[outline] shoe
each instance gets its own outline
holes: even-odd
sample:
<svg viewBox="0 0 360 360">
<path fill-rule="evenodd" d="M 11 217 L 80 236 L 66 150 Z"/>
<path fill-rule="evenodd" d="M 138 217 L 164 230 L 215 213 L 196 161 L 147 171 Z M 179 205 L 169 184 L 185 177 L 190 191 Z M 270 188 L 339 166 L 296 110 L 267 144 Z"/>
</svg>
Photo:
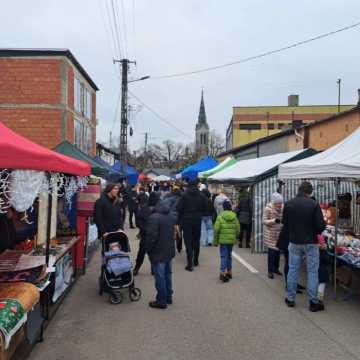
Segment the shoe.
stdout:
<svg viewBox="0 0 360 360">
<path fill-rule="evenodd" d="M 210 247 L 213 245 L 210 243 L 208 243 L 207 246 Z"/>
<path fill-rule="evenodd" d="M 226 274 L 226 276 L 230 279 L 234 278 L 232 276 L 232 272 L 230 271 L 229 270 Z"/>
<path fill-rule="evenodd" d="M 173 301 L 174 300 L 171 299 L 167 300 L 167 304 L 170 305 L 174 304 L 173 303 Z"/>
<path fill-rule="evenodd" d="M 198 260 L 194 260 L 194 267 L 200 266 L 199 265 L 199 261 Z"/>
<path fill-rule="evenodd" d="M 136 276 L 138 275 L 140 269 L 137 267 L 135 267 L 133 271 L 133 275 Z"/>
<path fill-rule="evenodd" d="M 305 290 L 307 289 L 303 286 L 299 284 L 297 284 L 297 289 L 301 290 Z"/>
<path fill-rule="evenodd" d="M 325 309 L 324 304 L 320 301 L 317 303 L 310 302 L 309 307 L 309 311 L 313 312 L 324 311 Z"/>
<path fill-rule="evenodd" d="M 167 307 L 167 305 L 165 304 L 161 304 L 156 301 L 152 301 L 150 302 L 149 303 L 149 307 L 153 308 L 162 309 L 166 309 Z"/>
<path fill-rule="evenodd" d="M 285 297 L 285 302 L 287 305 L 287 306 L 292 308 L 295 307 L 295 301 L 291 301 L 286 298 Z"/>
<path fill-rule="evenodd" d="M 303 291 L 298 288 L 297 287 L 297 292 L 296 290 L 297 294 L 303 294 Z"/>
<path fill-rule="evenodd" d="M 229 279 L 227 275 L 223 273 L 220 273 L 219 279 L 223 282 L 224 282 L 224 283 L 229 281 Z"/>
<path fill-rule="evenodd" d="M 274 279 L 274 274 L 270 272 L 268 274 L 268 278 L 270 279 Z"/>
<path fill-rule="evenodd" d="M 185 270 L 191 272 L 193 271 L 193 267 L 191 266 L 187 266 L 186 265 Z"/>
<path fill-rule="evenodd" d="M 284 275 L 278 270 L 274 273 L 280 276 Z"/>
</svg>

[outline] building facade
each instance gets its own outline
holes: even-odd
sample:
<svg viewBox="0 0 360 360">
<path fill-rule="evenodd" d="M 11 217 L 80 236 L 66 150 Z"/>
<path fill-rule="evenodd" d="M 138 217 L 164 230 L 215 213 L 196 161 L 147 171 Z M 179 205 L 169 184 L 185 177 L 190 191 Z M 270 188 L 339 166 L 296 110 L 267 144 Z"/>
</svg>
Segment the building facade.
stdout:
<svg viewBox="0 0 360 360">
<path fill-rule="evenodd" d="M 69 50 L 27 49 L 0 49 L 0 121 L 16 132 L 39 144 L 51 149 L 63 141 L 66 140 L 74 144 L 90 156 L 94 156 L 96 151 L 96 92 L 98 88 L 84 69 Z"/>
<path fill-rule="evenodd" d="M 275 134 L 269 136 L 224 152 L 218 156 L 220 161 L 229 156 L 233 156 L 241 160 L 254 158 L 286 152 L 310 148 L 319 151 L 325 150 L 335 145 L 340 142 L 348 136 L 360 126 L 360 103 L 351 109 L 329 117 L 309 124 L 296 129 L 294 128 L 285 130 L 279 133 Z"/>
<path fill-rule="evenodd" d="M 338 105 L 319 105 L 299 106 L 299 95 L 289 95 L 288 100 L 288 106 L 266 106 L 244 107 L 234 107 L 232 117 L 226 133 L 226 150 L 230 150 L 234 148 L 280 132 L 286 129 L 295 128 L 332 116 L 338 112 Z M 344 111 L 351 109 L 355 105 L 342 105 L 339 110 Z"/>
<path fill-rule="evenodd" d="M 209 126 L 207 122 L 204 101 L 203 92 L 202 90 L 200 108 L 199 110 L 198 121 L 196 125 L 195 132 L 195 149 L 197 157 L 200 158 L 207 155 L 209 151 Z"/>
</svg>

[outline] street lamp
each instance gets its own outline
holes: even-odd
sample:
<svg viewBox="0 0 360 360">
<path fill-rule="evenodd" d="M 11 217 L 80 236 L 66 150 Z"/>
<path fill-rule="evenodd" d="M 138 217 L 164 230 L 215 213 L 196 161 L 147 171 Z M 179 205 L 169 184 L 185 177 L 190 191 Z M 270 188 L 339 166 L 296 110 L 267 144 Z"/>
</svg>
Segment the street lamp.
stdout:
<svg viewBox="0 0 360 360">
<path fill-rule="evenodd" d="M 130 83 L 140 81 L 145 80 L 150 78 L 150 76 L 144 76 L 138 79 L 128 81 L 128 83 Z"/>
</svg>

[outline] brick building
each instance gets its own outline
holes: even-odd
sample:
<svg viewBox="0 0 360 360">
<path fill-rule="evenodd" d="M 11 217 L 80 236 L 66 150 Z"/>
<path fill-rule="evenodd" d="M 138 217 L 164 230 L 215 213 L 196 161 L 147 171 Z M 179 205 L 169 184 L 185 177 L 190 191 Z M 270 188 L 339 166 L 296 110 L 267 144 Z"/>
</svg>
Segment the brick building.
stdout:
<svg viewBox="0 0 360 360">
<path fill-rule="evenodd" d="M 236 147 L 250 143 L 264 137 L 278 133 L 285 129 L 292 127 L 298 127 L 332 116 L 338 112 L 338 105 L 307 105 L 303 106 L 299 105 L 299 95 L 288 95 L 288 106 L 270 106 L 234 107 L 232 117 L 226 133 L 226 150 L 230 150 Z M 355 105 L 342 105 L 339 111 L 346 111 Z"/>
<path fill-rule="evenodd" d="M 98 88 L 84 69 L 69 50 L 65 49 L 0 49 L 0 121 L 13 130 L 35 142 L 49 148 L 53 148 L 64 140 L 69 141 L 91 156 L 95 155 L 96 149 L 96 92 Z"/>
<path fill-rule="evenodd" d="M 257 140 L 224 152 L 218 156 L 219 160 L 223 160 L 230 155 L 240 159 L 249 159 L 291 151 L 309 148 L 319 151 L 325 150 L 340 142 L 348 136 L 360 126 L 360 93 L 358 105 L 348 110 L 298 128 L 292 128 Z"/>
</svg>

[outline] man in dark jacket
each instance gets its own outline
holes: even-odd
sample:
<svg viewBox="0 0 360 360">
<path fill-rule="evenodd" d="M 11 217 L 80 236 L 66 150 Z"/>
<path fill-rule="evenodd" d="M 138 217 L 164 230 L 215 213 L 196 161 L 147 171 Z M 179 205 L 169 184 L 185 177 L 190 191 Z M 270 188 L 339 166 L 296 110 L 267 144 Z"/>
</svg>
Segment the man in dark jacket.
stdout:
<svg viewBox="0 0 360 360">
<path fill-rule="evenodd" d="M 285 300 L 286 304 L 290 307 L 294 307 L 300 268 L 303 256 L 306 256 L 307 272 L 307 289 L 309 301 L 309 310 L 313 312 L 324 310 L 324 304 L 318 300 L 318 279 L 319 257 L 319 246 L 317 237 L 325 228 L 325 224 L 320 207 L 314 200 L 310 198 L 313 191 L 311 183 L 305 181 L 300 185 L 297 196 L 286 203 L 283 212 L 283 223 L 288 232 L 289 243 L 289 269 L 287 283 L 287 296 Z"/>
<path fill-rule="evenodd" d="M 239 199 L 239 203 L 236 209 L 236 211 L 240 225 L 239 247 L 243 247 L 242 246 L 243 239 L 245 235 L 246 247 L 250 247 L 251 234 L 252 230 L 252 205 L 250 196 L 247 194 Z"/>
<path fill-rule="evenodd" d="M 184 268 L 188 271 L 193 271 L 193 266 L 198 266 L 199 262 L 200 245 L 201 225 L 202 217 L 206 209 L 206 200 L 197 187 L 197 183 L 194 182 L 190 184 L 184 195 L 180 199 L 177 208 L 183 228 L 183 232 L 187 255 L 187 266 Z"/>
<path fill-rule="evenodd" d="M 135 187 L 131 187 L 131 188 L 128 192 L 128 197 L 127 202 L 129 213 L 129 224 L 131 229 L 133 229 L 135 228 L 133 223 L 134 215 L 136 220 L 138 206 L 138 202 L 137 199 L 138 195 L 135 189 Z"/>
<path fill-rule="evenodd" d="M 157 291 L 156 300 L 149 303 L 149 306 L 153 308 L 165 309 L 167 305 L 172 304 L 172 296 L 173 292 L 172 285 L 172 276 L 171 261 L 175 255 L 175 246 L 173 237 L 174 233 L 174 226 L 175 222 L 170 214 L 170 210 L 169 206 L 160 201 L 155 207 L 153 214 L 148 219 L 146 227 L 146 249 L 151 262 L 155 280 L 155 286 Z"/>
<path fill-rule="evenodd" d="M 99 237 L 105 236 L 110 232 L 117 231 L 123 228 L 123 220 L 122 207 L 121 202 L 119 198 L 119 186 L 112 184 L 108 184 L 105 189 L 103 195 L 95 202 L 94 217 L 95 223 L 98 229 Z"/>
<path fill-rule="evenodd" d="M 136 218 L 136 224 L 140 231 L 140 238 L 139 247 L 135 264 L 134 270 L 133 272 L 136 277 L 144 261 L 146 253 L 146 232 L 147 222 L 150 216 L 154 211 L 154 209 L 159 200 L 159 193 L 152 192 L 148 200 L 146 194 L 141 194 L 143 195 L 138 197 L 139 204 L 138 215 Z"/>
</svg>

